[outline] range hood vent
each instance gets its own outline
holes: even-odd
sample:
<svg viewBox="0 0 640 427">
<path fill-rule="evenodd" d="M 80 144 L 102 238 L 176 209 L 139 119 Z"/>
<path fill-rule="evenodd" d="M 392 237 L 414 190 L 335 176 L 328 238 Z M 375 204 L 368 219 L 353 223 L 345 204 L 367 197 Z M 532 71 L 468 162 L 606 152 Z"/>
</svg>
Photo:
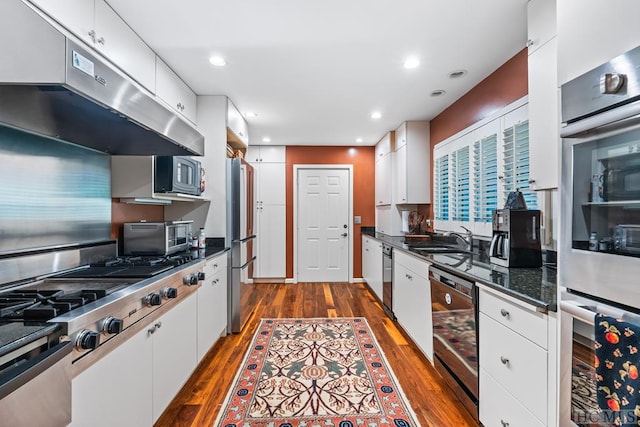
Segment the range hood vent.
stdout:
<svg viewBox="0 0 640 427">
<path fill-rule="evenodd" d="M 89 51 L 65 36 L 20 0 L 3 0 L 0 4 L 0 39 L 10 41 L 0 45 L 0 56 L 6 59 L 0 66 L 0 97 L 3 101 L 0 111 L 0 124 L 41 135 L 63 140 L 111 154 L 124 155 L 204 155 L 204 137 L 190 124 L 160 103 L 126 76 Z"/>
</svg>

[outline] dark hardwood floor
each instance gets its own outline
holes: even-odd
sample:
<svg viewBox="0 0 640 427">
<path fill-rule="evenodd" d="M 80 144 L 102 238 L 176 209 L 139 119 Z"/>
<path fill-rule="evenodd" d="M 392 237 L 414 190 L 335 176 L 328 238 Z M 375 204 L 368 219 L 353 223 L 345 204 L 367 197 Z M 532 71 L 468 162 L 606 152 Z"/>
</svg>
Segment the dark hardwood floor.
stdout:
<svg viewBox="0 0 640 427">
<path fill-rule="evenodd" d="M 422 426 L 477 426 L 472 418 L 466 413 L 457 399 L 439 376 L 433 367 L 395 322 L 391 321 L 384 313 L 379 302 L 365 284 L 329 283 L 313 283 L 309 284 L 255 284 L 256 309 L 247 323 L 242 333 L 221 338 L 207 354 L 189 380 L 158 421 L 155 427 L 174 426 L 212 426 L 214 421 L 261 318 L 332 317 L 365 317 L 375 335 Z"/>
</svg>

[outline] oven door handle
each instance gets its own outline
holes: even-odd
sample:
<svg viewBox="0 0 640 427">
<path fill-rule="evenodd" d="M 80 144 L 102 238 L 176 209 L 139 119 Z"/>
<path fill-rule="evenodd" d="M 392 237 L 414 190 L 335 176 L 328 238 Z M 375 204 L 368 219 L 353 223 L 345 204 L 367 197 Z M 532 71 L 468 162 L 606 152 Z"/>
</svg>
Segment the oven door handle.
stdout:
<svg viewBox="0 0 640 427">
<path fill-rule="evenodd" d="M 596 314 L 604 314 L 608 316 L 618 318 L 636 323 L 640 323 L 640 316 L 608 305 L 593 302 L 593 305 L 586 305 L 578 301 L 567 300 L 565 301 L 560 301 L 560 309 L 574 318 L 593 326 L 595 322 L 594 318 Z"/>
<path fill-rule="evenodd" d="M 640 124 L 640 100 L 584 119 L 568 124 L 561 128 L 560 136 L 564 138 L 577 137 L 585 137 L 589 135 L 611 132 L 620 129 Z"/>
</svg>

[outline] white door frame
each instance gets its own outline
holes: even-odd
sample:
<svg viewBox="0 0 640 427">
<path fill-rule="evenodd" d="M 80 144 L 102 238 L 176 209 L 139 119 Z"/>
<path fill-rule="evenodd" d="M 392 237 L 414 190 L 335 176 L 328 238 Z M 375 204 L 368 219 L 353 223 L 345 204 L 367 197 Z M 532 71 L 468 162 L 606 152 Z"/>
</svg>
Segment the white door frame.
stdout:
<svg viewBox="0 0 640 427">
<path fill-rule="evenodd" d="M 349 225 L 348 246 L 349 250 L 348 273 L 349 283 L 353 283 L 353 247 L 354 237 L 353 224 L 352 220 L 353 216 L 353 165 L 349 164 L 323 164 L 321 165 L 293 164 L 293 192 L 294 190 L 293 222 L 293 283 L 298 283 L 297 259 L 298 259 L 298 177 L 298 171 L 305 169 L 318 169 L 347 170 L 349 177 Z"/>
</svg>

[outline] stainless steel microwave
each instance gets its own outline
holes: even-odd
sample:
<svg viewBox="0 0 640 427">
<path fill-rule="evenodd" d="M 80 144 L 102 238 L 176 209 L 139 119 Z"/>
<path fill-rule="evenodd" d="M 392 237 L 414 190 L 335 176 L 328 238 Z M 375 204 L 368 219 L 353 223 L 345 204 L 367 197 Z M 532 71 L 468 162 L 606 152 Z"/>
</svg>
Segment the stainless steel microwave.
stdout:
<svg viewBox="0 0 640 427">
<path fill-rule="evenodd" d="M 152 255 L 165 256 L 178 252 L 188 250 L 190 244 L 191 234 L 191 223 L 194 221 L 175 221 L 171 222 L 147 222 L 125 223 L 123 230 L 123 249 L 124 255 Z"/>
<path fill-rule="evenodd" d="M 155 164 L 154 191 L 157 193 L 177 193 L 200 196 L 202 190 L 202 171 L 200 162 L 189 157 L 175 156 L 155 156 Z"/>
</svg>

